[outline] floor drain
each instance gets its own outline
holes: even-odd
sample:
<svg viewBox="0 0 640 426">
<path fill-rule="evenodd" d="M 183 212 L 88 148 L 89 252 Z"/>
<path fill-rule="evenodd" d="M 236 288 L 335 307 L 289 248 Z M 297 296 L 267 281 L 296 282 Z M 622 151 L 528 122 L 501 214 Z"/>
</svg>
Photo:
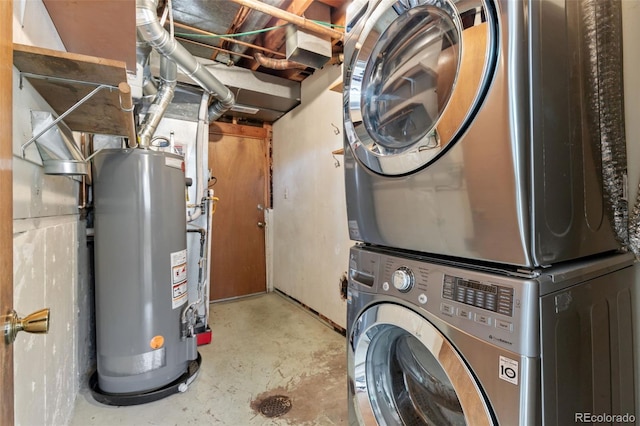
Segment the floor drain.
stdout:
<svg viewBox="0 0 640 426">
<path fill-rule="evenodd" d="M 271 418 L 280 416 L 287 413 L 291 409 L 292 405 L 291 399 L 289 397 L 282 395 L 276 395 L 265 398 L 260 404 L 259 407 L 259 411 L 265 416 Z"/>
</svg>

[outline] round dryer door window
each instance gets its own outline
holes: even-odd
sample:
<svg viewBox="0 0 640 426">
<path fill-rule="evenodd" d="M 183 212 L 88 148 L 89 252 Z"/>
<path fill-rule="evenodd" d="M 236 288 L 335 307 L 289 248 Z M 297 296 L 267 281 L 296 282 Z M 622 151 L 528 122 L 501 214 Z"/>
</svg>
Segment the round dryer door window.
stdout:
<svg viewBox="0 0 640 426">
<path fill-rule="evenodd" d="M 382 304 L 370 308 L 362 314 L 355 325 L 352 338 L 354 349 L 354 369 L 356 410 L 361 424 L 382 425 L 489 425 L 493 424 L 489 408 L 472 374 L 456 350 L 442 334 L 424 318 L 409 309 L 393 304 Z"/>
<path fill-rule="evenodd" d="M 353 152 L 360 162 L 376 173 L 388 175 L 404 175 L 423 168 L 444 152 L 462 133 L 480 105 L 494 69 L 497 32 L 494 13 L 484 1 L 424 0 L 398 1 L 382 0 L 363 18 L 364 24 L 356 27 L 351 37 L 356 37 L 355 49 L 345 75 L 345 130 Z"/>
</svg>

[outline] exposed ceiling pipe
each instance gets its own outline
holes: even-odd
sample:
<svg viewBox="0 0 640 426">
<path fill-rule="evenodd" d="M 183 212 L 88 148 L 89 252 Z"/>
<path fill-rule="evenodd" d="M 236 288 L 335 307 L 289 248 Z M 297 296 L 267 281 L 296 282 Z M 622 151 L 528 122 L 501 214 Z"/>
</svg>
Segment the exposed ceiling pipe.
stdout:
<svg viewBox="0 0 640 426">
<path fill-rule="evenodd" d="M 184 24 L 176 22 L 174 22 L 174 26 L 180 28 L 188 30 L 198 34 L 216 37 L 217 39 L 240 45 L 246 48 L 251 48 L 255 50 L 258 50 L 275 55 L 284 57 L 286 54 L 276 51 L 254 44 L 243 41 L 236 38 L 226 37 L 221 36 L 217 34 Z M 236 52 L 230 52 L 233 54 L 239 54 Z"/>
<path fill-rule="evenodd" d="M 254 58 L 258 64 L 264 67 L 277 70 L 298 69 L 305 69 L 308 67 L 305 65 L 297 62 L 284 59 L 269 58 L 261 53 L 257 52 L 254 54 Z"/>
<path fill-rule="evenodd" d="M 160 72 L 161 84 L 153 103 L 150 108 L 143 121 L 138 135 L 140 147 L 145 148 L 149 147 L 153 136 L 161 119 L 172 100 L 174 95 L 177 82 L 177 67 L 176 63 L 167 57 L 162 56 L 160 64 Z"/>
<path fill-rule="evenodd" d="M 195 57 L 171 36 L 160 24 L 156 12 L 158 0 L 136 0 L 136 23 L 139 35 L 158 52 L 176 62 L 183 72 L 216 99 L 209 107 L 209 121 L 215 121 L 235 104 L 235 98 L 232 92 L 197 61 Z"/>
<path fill-rule="evenodd" d="M 323 36 L 328 36 L 334 39 L 342 40 L 344 35 L 343 33 L 317 23 L 300 16 L 288 12 L 257 0 L 230 0 L 236 3 L 253 9 L 294 24 L 298 27 Z"/>
</svg>

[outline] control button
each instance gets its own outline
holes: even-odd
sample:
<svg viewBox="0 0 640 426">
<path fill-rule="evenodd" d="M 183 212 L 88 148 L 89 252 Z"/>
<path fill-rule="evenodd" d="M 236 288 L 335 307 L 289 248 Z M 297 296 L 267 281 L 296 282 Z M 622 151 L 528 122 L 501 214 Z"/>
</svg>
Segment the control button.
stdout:
<svg viewBox="0 0 640 426">
<path fill-rule="evenodd" d="M 457 313 L 458 316 L 461 317 L 468 319 L 472 318 L 471 317 L 471 313 L 469 310 L 462 308 L 458 308 Z"/>
<path fill-rule="evenodd" d="M 510 332 L 514 331 L 513 330 L 513 324 L 510 322 L 502 320 L 497 319 L 496 322 L 496 328 Z"/>
<path fill-rule="evenodd" d="M 491 317 L 477 313 L 475 315 L 475 322 L 486 325 L 491 325 Z"/>
<path fill-rule="evenodd" d="M 389 283 L 385 281 L 384 283 L 383 281 L 382 288 L 384 291 L 388 291 L 390 287 Z"/>
<path fill-rule="evenodd" d="M 465 302 L 466 304 L 473 305 L 475 300 L 475 291 L 472 289 L 467 289 L 466 293 Z"/>
<path fill-rule="evenodd" d="M 427 297 L 424 293 L 421 293 L 418 297 L 418 302 L 423 305 L 427 303 L 428 298 Z"/>
<path fill-rule="evenodd" d="M 447 315 L 452 316 L 454 315 L 454 311 L 455 311 L 453 306 L 443 303 L 441 305 L 441 312 Z"/>
<path fill-rule="evenodd" d="M 412 271 L 408 268 L 404 267 L 400 267 L 400 268 L 393 272 L 391 279 L 393 284 L 396 289 L 402 292 L 407 292 L 413 287 L 414 281 L 414 276 Z"/>
</svg>

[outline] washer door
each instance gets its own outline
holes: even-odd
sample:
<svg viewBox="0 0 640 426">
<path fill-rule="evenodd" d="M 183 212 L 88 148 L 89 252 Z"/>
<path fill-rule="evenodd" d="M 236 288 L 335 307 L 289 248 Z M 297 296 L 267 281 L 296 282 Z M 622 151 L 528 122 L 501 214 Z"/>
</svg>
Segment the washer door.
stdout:
<svg viewBox="0 0 640 426">
<path fill-rule="evenodd" d="M 485 399 L 472 374 L 455 349 L 443 335 L 424 318 L 409 309 L 394 304 L 380 304 L 367 309 L 357 320 L 351 337 L 354 353 L 354 358 L 355 404 L 360 423 L 366 425 L 479 425 L 493 425 L 491 414 Z"/>
<path fill-rule="evenodd" d="M 480 104 L 495 67 L 497 31 L 495 15 L 484 0 L 417 0 L 405 1 L 380 0 L 358 30 L 354 51 L 345 73 L 345 130 L 352 150 L 361 163 L 376 173 L 388 175 L 403 175 L 419 170 L 442 154 L 464 131 Z"/>
</svg>

